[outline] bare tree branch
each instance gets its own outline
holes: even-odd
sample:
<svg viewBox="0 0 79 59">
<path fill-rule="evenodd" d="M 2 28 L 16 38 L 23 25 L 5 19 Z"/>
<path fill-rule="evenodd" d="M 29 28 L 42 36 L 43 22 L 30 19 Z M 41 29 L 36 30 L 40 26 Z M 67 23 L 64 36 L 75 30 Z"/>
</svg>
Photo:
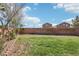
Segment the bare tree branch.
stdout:
<svg viewBox="0 0 79 59">
<path fill-rule="evenodd" d="M 3 26 L 3 22 L 0 18 L 1 26 Z"/>
<path fill-rule="evenodd" d="M 22 6 L 19 7 L 21 8 L 17 8 L 15 4 L 15 11 L 13 11 L 12 16 L 10 16 L 8 20 L 6 25 L 4 26 L 6 26 L 11 22 L 13 17 L 17 15 L 15 14 L 19 14 L 17 13 L 24 7 Z"/>
</svg>

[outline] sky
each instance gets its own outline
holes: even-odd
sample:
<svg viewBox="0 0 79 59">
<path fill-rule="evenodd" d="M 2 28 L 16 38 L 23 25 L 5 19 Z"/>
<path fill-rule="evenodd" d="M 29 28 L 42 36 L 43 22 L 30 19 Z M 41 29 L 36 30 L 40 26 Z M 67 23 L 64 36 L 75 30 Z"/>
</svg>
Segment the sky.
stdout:
<svg viewBox="0 0 79 59">
<path fill-rule="evenodd" d="M 70 4 L 64 3 L 66 4 L 60 3 L 27 3 L 25 7 L 23 9 L 23 16 L 24 14 L 23 21 L 24 27 L 29 28 L 38 28 L 42 27 L 42 24 L 46 23 L 50 23 L 54 26 L 63 22 L 67 22 L 71 24 L 71 20 L 75 18 L 75 16 L 79 16 L 79 4 Z"/>
<path fill-rule="evenodd" d="M 79 16 L 79 4 L 75 3 L 77 4 L 60 3 L 26 3 L 24 8 L 22 9 L 23 19 L 22 17 L 22 22 L 24 26 L 22 27 L 29 28 L 38 28 L 43 27 L 41 26 L 45 23 L 49 23 L 53 25 L 54 26 L 63 22 L 67 22 L 71 24 L 72 19 L 76 18 L 75 17 L 75 16 Z"/>
</svg>

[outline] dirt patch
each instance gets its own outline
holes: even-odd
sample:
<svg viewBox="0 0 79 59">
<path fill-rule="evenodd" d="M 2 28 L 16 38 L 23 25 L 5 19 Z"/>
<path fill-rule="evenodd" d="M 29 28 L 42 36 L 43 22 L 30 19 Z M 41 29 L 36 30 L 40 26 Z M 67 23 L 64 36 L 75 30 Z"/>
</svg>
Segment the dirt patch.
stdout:
<svg viewBox="0 0 79 59">
<path fill-rule="evenodd" d="M 1 54 L 3 56 L 17 56 L 28 55 L 28 51 L 26 51 L 27 45 L 22 43 L 16 43 L 16 40 L 9 40 L 11 41 L 7 41 L 4 45 L 3 47 L 4 49 Z"/>
</svg>

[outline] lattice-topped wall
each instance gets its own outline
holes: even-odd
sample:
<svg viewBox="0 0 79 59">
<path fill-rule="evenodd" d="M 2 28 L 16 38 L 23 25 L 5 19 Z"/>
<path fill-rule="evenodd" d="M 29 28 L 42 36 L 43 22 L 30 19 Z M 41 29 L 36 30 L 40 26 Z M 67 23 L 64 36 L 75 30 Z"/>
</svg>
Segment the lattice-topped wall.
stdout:
<svg viewBox="0 0 79 59">
<path fill-rule="evenodd" d="M 55 35 L 79 35 L 79 29 L 77 28 L 78 29 L 74 28 L 21 28 L 20 33 L 21 34 L 43 34 L 52 35 L 50 34 Z"/>
</svg>

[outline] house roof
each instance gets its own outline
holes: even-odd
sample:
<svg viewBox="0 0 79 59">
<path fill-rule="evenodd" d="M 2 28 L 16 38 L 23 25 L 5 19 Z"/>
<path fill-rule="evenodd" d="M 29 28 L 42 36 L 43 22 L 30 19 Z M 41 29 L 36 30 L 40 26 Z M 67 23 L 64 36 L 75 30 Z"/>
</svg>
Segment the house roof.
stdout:
<svg viewBox="0 0 79 59">
<path fill-rule="evenodd" d="M 67 24 L 70 25 L 70 24 L 66 22 L 63 22 L 57 25 Z"/>
<path fill-rule="evenodd" d="M 53 25 L 49 23 L 44 23 L 46 24 L 42 24 L 44 25 L 48 24 L 49 25 Z"/>
</svg>

